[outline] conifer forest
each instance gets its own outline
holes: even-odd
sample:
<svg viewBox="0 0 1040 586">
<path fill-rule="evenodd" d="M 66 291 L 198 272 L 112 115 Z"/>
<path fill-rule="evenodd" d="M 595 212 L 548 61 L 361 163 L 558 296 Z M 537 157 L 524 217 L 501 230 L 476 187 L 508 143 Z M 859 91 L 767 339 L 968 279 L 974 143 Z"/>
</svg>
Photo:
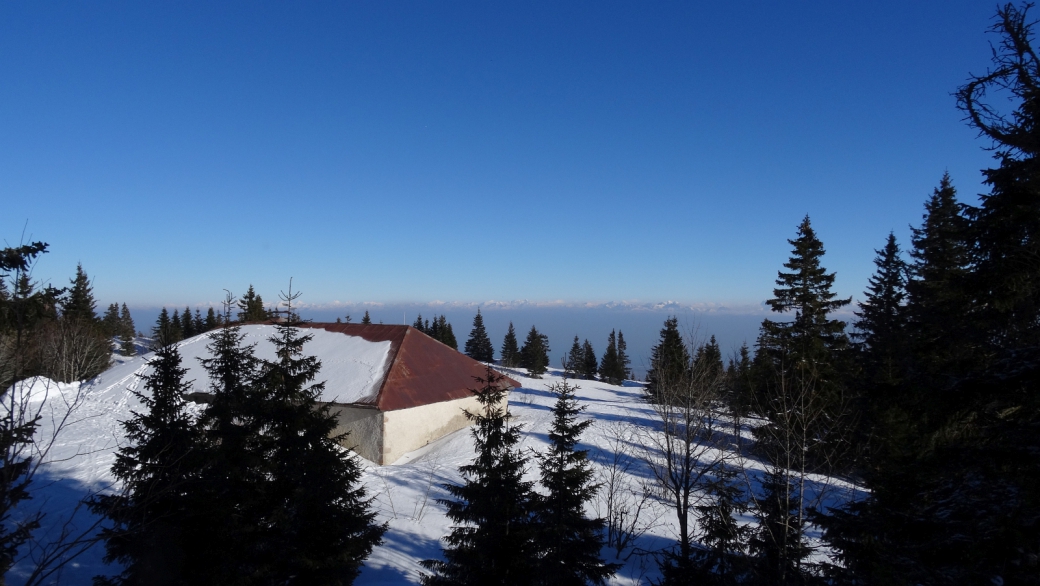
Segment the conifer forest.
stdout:
<svg viewBox="0 0 1040 586">
<path fill-rule="evenodd" d="M 492 339 L 481 309 L 456 332 L 444 313 L 409 320 L 411 330 L 481 363 L 470 389 L 476 407 L 463 413 L 469 425 L 383 467 L 357 456 L 324 396 L 329 359 L 317 357 L 295 284 L 265 299 L 253 285 L 217 305 L 162 308 L 155 323 L 136 323 L 124 301 L 98 306 L 88 264 L 77 265 L 66 283 L 41 283 L 32 273 L 52 245 L 33 240 L 0 251 L 0 585 L 314 585 L 383 584 L 544 586 L 620 584 L 793 586 L 1040 585 L 1040 58 L 1036 53 L 1037 15 L 1032 5 L 1006 4 L 995 11 L 991 67 L 955 89 L 956 108 L 988 144 L 994 163 L 981 171 L 987 191 L 976 198 L 958 192 L 956 178 L 940 171 L 906 243 L 891 233 L 878 239 L 873 274 L 858 301 L 839 295 L 810 211 L 777 246 L 785 255 L 756 338 L 729 354 L 709 331 L 693 336 L 674 315 L 662 322 L 644 375 L 633 371 L 633 356 L 618 324 L 603 323 L 601 337 L 551 340 L 533 324 L 510 322 L 505 337 Z M 337 323 L 379 327 L 367 312 L 336 319 Z M 117 387 L 126 394 L 115 408 L 96 398 Z"/>
</svg>

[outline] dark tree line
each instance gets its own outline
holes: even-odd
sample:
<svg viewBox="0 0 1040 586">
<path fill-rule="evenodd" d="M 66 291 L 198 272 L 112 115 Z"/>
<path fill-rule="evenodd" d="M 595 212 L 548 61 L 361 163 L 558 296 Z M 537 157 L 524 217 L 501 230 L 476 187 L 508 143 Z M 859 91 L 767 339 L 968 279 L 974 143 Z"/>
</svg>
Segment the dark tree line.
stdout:
<svg viewBox="0 0 1040 586">
<path fill-rule="evenodd" d="M 416 329 L 424 333 L 434 339 L 458 351 L 458 344 L 451 325 L 443 314 L 434 318 L 432 322 L 429 319 L 424 321 L 420 313 L 412 325 Z"/>
</svg>

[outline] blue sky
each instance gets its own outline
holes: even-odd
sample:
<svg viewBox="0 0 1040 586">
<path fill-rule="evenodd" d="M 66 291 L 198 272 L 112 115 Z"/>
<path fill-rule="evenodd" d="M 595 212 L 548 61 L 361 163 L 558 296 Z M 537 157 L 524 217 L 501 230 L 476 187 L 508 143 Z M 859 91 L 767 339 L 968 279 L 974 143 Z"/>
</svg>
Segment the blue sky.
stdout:
<svg viewBox="0 0 1040 586">
<path fill-rule="evenodd" d="M 140 307 L 195 305 L 219 300 L 225 287 L 239 294 L 252 282 L 268 300 L 292 278 L 312 304 L 512 301 L 709 303 L 729 307 L 758 307 L 768 296 L 800 219 L 808 213 L 828 251 L 824 264 L 838 273 L 838 293 L 860 297 L 886 234 L 893 229 L 904 245 L 929 193 L 946 169 L 968 203 L 982 190 L 979 170 L 992 164 L 984 143 L 963 122 L 950 94 L 973 73 L 985 71 L 994 4 L 948 0 L 940 2 L 601 2 L 3 3 L 0 12 L 0 237 L 15 245 L 23 233 L 52 245 L 36 276 L 61 285 L 82 261 L 102 303 L 121 300 Z"/>
</svg>

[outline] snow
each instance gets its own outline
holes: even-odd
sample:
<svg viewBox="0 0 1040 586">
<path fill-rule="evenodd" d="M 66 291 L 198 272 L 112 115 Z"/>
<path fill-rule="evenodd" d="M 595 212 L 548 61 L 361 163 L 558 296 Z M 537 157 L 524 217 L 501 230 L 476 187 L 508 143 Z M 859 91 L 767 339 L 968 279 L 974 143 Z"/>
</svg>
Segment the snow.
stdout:
<svg viewBox="0 0 1040 586">
<path fill-rule="evenodd" d="M 36 479 L 36 495 L 30 503 L 43 509 L 48 516 L 38 537 L 45 546 L 70 518 L 76 528 L 87 529 L 98 520 L 76 504 L 93 492 L 115 490 L 110 470 L 116 449 L 124 442 L 121 425 L 140 404 L 132 392 L 140 383 L 139 375 L 147 371 L 151 354 L 128 359 L 117 357 L 118 363 L 95 379 L 82 385 L 62 385 L 41 379 L 23 388 L 34 398 L 45 397 L 40 437 L 49 437 L 58 421 L 54 418 L 72 409 L 68 424 L 61 430 Z M 389 525 L 383 542 L 368 559 L 356 585 L 419 584 L 420 560 L 439 557 L 442 539 L 452 527 L 439 500 L 449 496 L 443 484 L 461 482 L 457 467 L 471 461 L 475 453 L 469 429 L 462 429 L 405 455 L 390 466 L 379 466 L 364 460 L 364 482 L 382 521 Z M 641 485 L 652 478 L 643 458 L 654 455 L 641 448 L 640 437 L 657 432 L 656 416 L 651 406 L 642 401 L 642 385 L 630 381 L 618 386 L 595 381 L 570 381 L 581 387 L 576 393 L 593 422 L 578 448 L 588 450 L 598 474 L 603 475 L 613 456 L 610 446 L 620 444 L 626 447 L 631 468 L 622 476 L 631 497 L 641 493 Z M 390 347 L 320 330 L 307 330 L 316 338 L 304 348 L 306 354 L 318 356 L 324 363 L 320 379 L 331 381 L 326 396 L 339 399 L 370 397 L 380 382 Z M 661 503 L 651 502 L 642 519 L 646 531 L 619 555 L 612 549 L 604 548 L 604 557 L 624 564 L 610 584 L 621 585 L 643 584 L 657 576 L 654 553 L 673 544 L 678 531 L 674 516 Z M 548 387 L 564 380 L 559 371 L 551 371 L 541 379 L 528 378 L 523 370 L 499 369 L 522 384 L 510 395 L 510 412 L 523 427 L 522 447 L 533 452 L 545 451 L 554 397 Z M 53 583 L 89 586 L 94 575 L 115 573 L 116 569 L 102 563 L 103 547 L 100 543 L 75 559 Z M 827 477 L 810 477 L 810 490 L 822 500 L 837 502 L 859 495 L 856 486 Z M 181 342 L 181 352 L 199 391 L 208 379 L 196 359 L 206 355 L 207 336 L 203 335 Z M 274 353 L 263 342 L 273 329 L 269 326 L 247 326 L 248 342 L 258 341 L 257 356 L 272 358 Z M 738 454 L 747 470 L 748 487 L 757 490 L 764 465 Z M 24 559 L 9 576 L 11 584 L 18 585 L 30 565 Z M 587 511 L 592 515 L 606 515 L 603 490 Z M 537 463 L 530 461 L 527 479 L 537 480 Z M 745 426 L 732 435 L 750 438 L 750 428 Z"/>
</svg>

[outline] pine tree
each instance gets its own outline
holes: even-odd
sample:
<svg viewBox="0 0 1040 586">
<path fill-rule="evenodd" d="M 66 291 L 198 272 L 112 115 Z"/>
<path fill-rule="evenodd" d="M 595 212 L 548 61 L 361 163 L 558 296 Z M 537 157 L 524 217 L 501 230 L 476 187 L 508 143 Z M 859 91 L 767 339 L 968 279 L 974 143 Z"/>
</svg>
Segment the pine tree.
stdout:
<svg viewBox="0 0 1040 586">
<path fill-rule="evenodd" d="M 507 332 L 504 338 L 500 353 L 501 357 L 501 364 L 506 367 L 515 367 L 519 365 L 520 357 L 520 351 L 518 346 L 518 342 L 512 322 L 510 321 Z"/>
<path fill-rule="evenodd" d="M 362 319 L 361 323 L 364 325 L 369 325 L 372 323 L 368 310 L 366 310 Z"/>
<path fill-rule="evenodd" d="M 193 330 L 196 335 L 208 331 L 203 317 L 199 308 L 196 308 L 193 318 L 192 317 Z"/>
<path fill-rule="evenodd" d="M 651 349 L 651 366 L 647 374 L 648 386 L 648 392 L 652 397 L 656 394 L 658 386 L 676 384 L 688 376 L 691 363 L 688 349 L 679 331 L 677 318 L 673 316 L 664 321 L 664 327 L 660 332 L 660 341 Z"/>
<path fill-rule="evenodd" d="M 268 484 L 263 499 L 269 508 L 268 521 L 262 529 L 259 554 L 267 558 L 272 583 L 339 584 L 352 582 L 365 559 L 379 542 L 386 527 L 377 523 L 364 487 L 360 483 L 362 470 L 356 456 L 341 449 L 338 442 L 345 441 L 345 435 L 332 435 L 339 422 L 328 406 L 317 404 L 325 383 L 313 383 L 322 365 L 314 356 L 304 356 L 304 345 L 314 337 L 301 334 L 292 303 L 299 297 L 291 289 L 282 299 L 286 306 L 287 321 L 275 325 L 275 334 L 269 339 L 275 346 L 276 360 L 263 362 L 258 385 L 268 404 L 265 432 L 271 440 L 272 451 L 267 462 Z"/>
<path fill-rule="evenodd" d="M 220 324 L 220 323 L 213 307 L 209 307 L 205 320 L 204 325 L 204 331 L 210 331 L 216 329 Z"/>
<path fill-rule="evenodd" d="M 72 286 L 62 307 L 63 317 L 74 320 L 80 320 L 92 324 L 98 321 L 96 313 L 96 302 L 93 295 L 92 284 L 81 264 L 77 264 L 76 275 L 70 282 Z"/>
<path fill-rule="evenodd" d="M 754 400 L 752 390 L 752 362 L 749 348 L 745 341 L 739 349 L 736 360 L 731 360 L 727 373 L 728 395 L 729 407 L 734 414 L 743 417 L 750 413 L 754 406 Z"/>
<path fill-rule="evenodd" d="M 121 323 L 120 324 L 119 305 L 116 303 L 112 303 L 108 307 L 101 320 L 101 328 L 105 335 L 110 338 L 119 336 Z"/>
<path fill-rule="evenodd" d="M 192 337 L 198 333 L 195 328 L 195 324 L 192 318 L 190 307 L 186 307 L 184 312 L 181 316 L 181 327 L 182 337 L 186 339 Z"/>
<path fill-rule="evenodd" d="M 971 261 L 970 225 L 956 198 L 956 193 L 948 174 L 944 175 L 926 204 L 922 227 L 912 229 L 910 280 L 906 283 L 907 299 L 907 332 L 914 356 L 913 368 L 922 375 L 936 380 L 925 384 L 949 387 L 952 378 L 965 374 L 972 366 L 971 350 L 978 340 L 974 340 L 973 305 L 966 287 Z M 944 401 L 936 397 L 935 403 Z"/>
<path fill-rule="evenodd" d="M 598 362 L 596 354 L 592 345 L 586 338 L 582 346 L 583 359 L 582 362 L 582 376 L 587 380 L 595 380 L 598 370 Z"/>
<path fill-rule="evenodd" d="M 420 332 L 427 333 L 427 328 L 424 324 L 421 314 L 418 314 L 416 320 L 411 326 Z"/>
<path fill-rule="evenodd" d="M 758 506 L 754 514 L 759 522 L 757 529 L 750 539 L 749 548 L 754 558 L 754 569 L 751 584 L 766 586 L 802 585 L 806 582 L 803 563 L 811 551 L 804 539 L 804 519 L 798 505 L 800 498 L 797 486 L 792 483 L 789 474 L 777 468 L 768 470 L 762 485 L 763 494 L 757 501 Z"/>
<path fill-rule="evenodd" d="M 549 432 L 549 449 L 540 456 L 541 485 L 546 489 L 546 495 L 538 497 L 535 516 L 541 553 L 538 584 L 578 586 L 589 584 L 603 584 L 608 577 L 614 574 L 619 566 L 605 563 L 601 556 L 605 523 L 603 519 L 589 519 L 585 514 L 585 505 L 593 499 L 599 487 L 594 481 L 594 473 L 586 450 L 575 449 L 580 437 L 593 421 L 588 419 L 579 421 L 579 416 L 584 407 L 579 405 L 574 393 L 579 387 L 572 387 L 566 382 L 552 384 L 549 390 L 558 396 L 553 411 L 553 422 Z"/>
<path fill-rule="evenodd" d="M 519 353 L 520 357 L 520 366 L 527 369 L 530 375 L 534 378 L 540 378 L 540 375 L 546 372 L 549 364 L 549 353 L 550 351 L 547 336 L 538 332 L 533 324 L 524 344 L 520 349 Z"/>
<path fill-rule="evenodd" d="M 876 270 L 869 280 L 864 302 L 859 303 L 860 311 L 855 313 L 858 319 L 854 324 L 856 329 L 853 337 L 856 341 L 867 378 L 876 384 L 893 385 L 901 380 L 906 356 L 906 316 L 904 311 L 907 267 L 901 256 L 894 234 L 890 233 L 883 249 L 875 251 L 877 255 L 874 261 Z"/>
<path fill-rule="evenodd" d="M 202 518 L 195 488 L 205 462 L 200 456 L 203 439 L 186 407 L 184 395 L 192 385 L 182 379 L 185 373 L 177 347 L 160 339 L 150 374 L 142 375 L 145 392 L 133 391 L 144 407 L 144 412 L 135 414 L 123 424 L 129 443 L 118 451 L 112 472 L 124 487 L 120 494 L 99 496 L 90 504 L 93 511 L 108 517 L 113 526 L 103 529 L 102 535 L 106 543 L 106 562 L 119 561 L 124 568 L 112 581 L 101 579 L 101 583 L 133 585 L 193 583 L 204 575 L 192 575 L 199 568 L 188 561 L 194 557 L 197 532 L 202 532 L 210 520 Z"/>
<path fill-rule="evenodd" d="M 230 315 L 234 300 L 230 293 L 225 301 L 222 323 L 207 346 L 209 357 L 201 361 L 209 377 L 209 392 L 212 397 L 200 419 L 211 447 L 208 454 L 211 464 L 201 482 L 200 498 L 207 499 L 206 515 L 211 519 L 211 529 L 197 536 L 200 541 L 198 565 L 211 568 L 210 584 L 241 583 L 243 576 L 263 576 L 268 561 L 260 555 L 262 536 L 258 530 L 268 522 L 269 508 L 265 500 L 269 460 L 273 451 L 272 440 L 264 432 L 269 411 L 267 398 L 258 388 L 259 362 L 255 355 L 255 344 L 243 345 L 245 336 Z"/>
<path fill-rule="evenodd" d="M 263 305 L 262 297 L 255 292 L 253 286 L 250 284 L 246 293 L 238 303 L 238 306 L 241 311 L 238 312 L 238 320 L 241 322 L 258 322 L 267 321 L 269 316 Z"/>
<path fill-rule="evenodd" d="M 169 343 L 177 343 L 184 339 L 182 325 L 182 321 L 179 314 L 179 310 L 175 310 L 169 321 Z"/>
<path fill-rule="evenodd" d="M 608 344 L 600 363 L 599 374 L 602 380 L 610 384 L 620 384 L 622 378 L 619 374 L 619 368 L 616 335 L 616 331 L 612 330 L 611 334 L 608 337 Z"/>
<path fill-rule="evenodd" d="M 583 371 L 584 365 L 584 354 L 578 337 L 576 334 L 571 348 L 565 360 L 565 368 L 566 376 L 573 378 L 579 377 Z"/>
<path fill-rule="evenodd" d="M 479 307 L 473 322 L 473 327 L 465 346 L 465 354 L 474 359 L 483 362 L 490 363 L 494 362 L 494 349 L 491 341 L 487 334 Z"/>
<path fill-rule="evenodd" d="M 523 479 L 527 465 L 527 458 L 519 448 L 520 428 L 509 423 L 510 415 L 503 406 L 506 400 L 502 376 L 491 369 L 489 364 L 485 377 L 475 379 L 481 388 L 473 390 L 482 410 L 477 413 L 466 412 L 467 418 L 475 423 L 472 430 L 477 455 L 471 463 L 460 467 L 463 485 L 444 485 L 453 498 L 439 501 L 447 508 L 447 514 L 454 524 L 452 531 L 444 540 L 443 560 L 424 560 L 421 565 L 433 573 L 422 576 L 422 583 L 428 586 L 449 585 L 475 585 L 524 586 L 535 583 L 538 554 L 538 546 L 532 518 L 533 484 Z"/>
<path fill-rule="evenodd" d="M 152 330 L 153 345 L 159 344 L 160 340 L 169 341 L 174 344 L 174 333 L 172 329 L 172 321 L 165 307 L 163 307 Z"/>
<path fill-rule="evenodd" d="M 446 317 L 442 314 L 437 321 L 438 324 L 437 329 L 439 333 L 439 340 L 446 345 L 457 351 L 458 349 L 458 345 L 451 324 L 447 322 Z"/>
<path fill-rule="evenodd" d="M 710 377 L 716 377 L 721 375 L 724 369 L 721 351 L 713 334 L 707 343 L 698 347 L 693 358 L 693 365 L 695 369 L 699 369 Z"/>
<path fill-rule="evenodd" d="M 745 560 L 750 532 L 749 528 L 740 524 L 737 519 L 747 511 L 740 487 L 735 483 L 736 470 L 721 465 L 716 476 L 706 488 L 707 502 L 696 507 L 699 513 L 700 539 L 704 549 L 694 554 L 694 563 L 699 584 L 723 586 L 735 586 L 745 582 L 746 565 Z"/>
<path fill-rule="evenodd" d="M 120 352 L 125 356 L 132 356 L 136 354 L 136 347 L 135 343 L 136 337 L 136 328 L 128 308 L 124 302 L 121 307 L 119 333 L 120 339 Z"/>
<path fill-rule="evenodd" d="M 619 378 L 622 382 L 630 377 L 631 372 L 629 368 L 631 361 L 627 354 L 627 345 L 624 339 L 623 333 L 619 328 L 617 339 L 617 352 L 618 356 L 617 361 Z"/>
</svg>

